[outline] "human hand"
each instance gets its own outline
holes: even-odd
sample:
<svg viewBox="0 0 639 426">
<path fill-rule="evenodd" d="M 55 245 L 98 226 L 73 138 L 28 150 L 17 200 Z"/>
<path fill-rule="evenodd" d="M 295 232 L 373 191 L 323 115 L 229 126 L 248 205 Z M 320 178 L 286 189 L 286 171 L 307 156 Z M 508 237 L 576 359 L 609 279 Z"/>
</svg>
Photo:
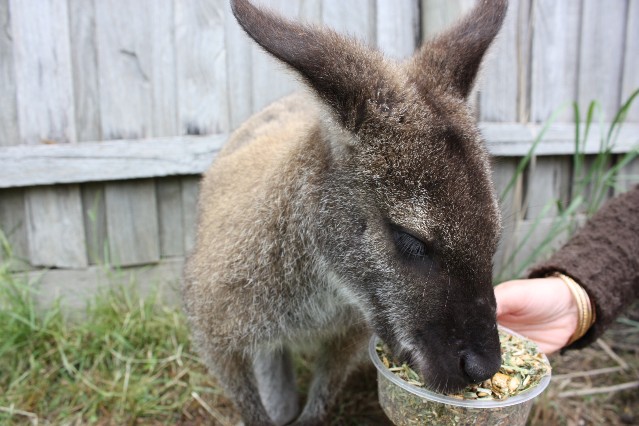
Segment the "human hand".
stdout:
<svg viewBox="0 0 639 426">
<path fill-rule="evenodd" d="M 578 320 L 578 310 L 576 302 L 569 288 L 560 278 L 554 277 L 547 278 L 515 280 L 502 283 L 495 288 L 495 294 L 497 301 L 497 317 L 498 323 L 536 342 L 544 353 L 549 354 L 558 350 L 565 346 L 577 328 Z"/>
</svg>

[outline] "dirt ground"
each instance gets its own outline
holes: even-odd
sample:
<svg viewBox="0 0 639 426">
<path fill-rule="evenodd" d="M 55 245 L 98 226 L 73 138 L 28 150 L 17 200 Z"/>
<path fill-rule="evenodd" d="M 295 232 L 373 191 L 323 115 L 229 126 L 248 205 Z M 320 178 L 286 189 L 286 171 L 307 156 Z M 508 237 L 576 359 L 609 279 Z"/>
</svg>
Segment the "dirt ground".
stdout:
<svg viewBox="0 0 639 426">
<path fill-rule="evenodd" d="M 569 426 L 612 425 L 639 425 L 639 303 L 635 303 L 602 337 L 599 341 L 587 348 L 577 351 L 570 351 L 562 355 L 556 354 L 550 357 L 553 373 L 551 384 L 534 405 L 527 423 L 531 426 L 565 425 Z M 338 404 L 331 414 L 331 425 L 337 426 L 368 425 L 374 426 L 391 425 L 377 402 L 375 369 L 371 366 L 362 369 L 351 377 L 345 391 L 341 393 Z M 218 396 L 213 400 L 193 400 L 189 406 L 184 408 L 181 425 L 187 426 L 204 425 L 234 425 L 240 422 L 230 403 L 222 396 Z M 301 382 L 307 380 L 302 372 Z"/>
</svg>

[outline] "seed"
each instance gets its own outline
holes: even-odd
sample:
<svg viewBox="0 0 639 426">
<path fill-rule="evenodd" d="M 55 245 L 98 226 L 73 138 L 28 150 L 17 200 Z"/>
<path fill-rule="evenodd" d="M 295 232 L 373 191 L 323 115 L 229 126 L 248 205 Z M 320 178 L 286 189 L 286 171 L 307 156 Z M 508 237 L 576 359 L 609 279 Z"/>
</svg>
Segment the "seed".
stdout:
<svg viewBox="0 0 639 426">
<path fill-rule="evenodd" d="M 499 390 L 508 388 L 508 386 L 509 376 L 500 372 L 498 372 L 493 376 L 492 381 L 493 387 L 497 387 Z"/>
<path fill-rule="evenodd" d="M 518 389 L 521 382 L 520 381 L 516 376 L 514 376 L 510 378 L 508 382 L 508 389 L 509 389 L 511 393 L 517 390 Z"/>
</svg>

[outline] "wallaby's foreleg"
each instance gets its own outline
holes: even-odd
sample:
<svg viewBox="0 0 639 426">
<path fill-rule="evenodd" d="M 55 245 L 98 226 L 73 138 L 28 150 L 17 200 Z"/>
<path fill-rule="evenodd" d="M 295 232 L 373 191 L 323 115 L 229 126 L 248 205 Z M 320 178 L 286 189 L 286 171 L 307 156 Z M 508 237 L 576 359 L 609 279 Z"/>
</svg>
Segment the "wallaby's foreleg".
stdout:
<svg viewBox="0 0 639 426">
<path fill-rule="evenodd" d="M 350 374 L 365 358 L 365 348 L 370 336 L 370 330 L 363 324 L 351 328 L 347 333 L 341 334 L 325 341 L 316 362 L 313 380 L 309 392 L 307 402 L 301 415 L 292 425 L 297 426 L 326 425 L 327 421 L 328 410 L 332 407 L 340 391 Z"/>
<path fill-rule="evenodd" d="M 291 354 L 288 348 L 266 349 L 259 351 L 254 361 L 254 368 L 261 400 L 272 421 L 278 426 L 287 424 L 296 418 L 300 413 L 299 397 L 297 392 Z"/>
<path fill-rule="evenodd" d="M 253 368 L 253 360 L 241 353 L 231 353 L 212 350 L 206 354 L 206 362 L 211 372 L 217 379 L 225 394 L 231 398 L 239 411 L 246 426 L 274 426 L 261 400 Z"/>
</svg>

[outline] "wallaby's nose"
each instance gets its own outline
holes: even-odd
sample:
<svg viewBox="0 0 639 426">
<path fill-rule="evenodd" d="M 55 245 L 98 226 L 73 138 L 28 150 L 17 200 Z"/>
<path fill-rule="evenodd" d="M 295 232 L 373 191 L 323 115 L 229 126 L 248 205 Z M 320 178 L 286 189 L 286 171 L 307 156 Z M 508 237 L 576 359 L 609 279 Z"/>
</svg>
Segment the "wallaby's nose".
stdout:
<svg viewBox="0 0 639 426">
<path fill-rule="evenodd" d="M 478 354 L 474 352 L 467 352 L 462 357 L 461 361 L 463 370 L 475 384 L 491 378 L 499 369 L 501 364 L 501 357 L 490 356 L 485 354 Z"/>
</svg>

